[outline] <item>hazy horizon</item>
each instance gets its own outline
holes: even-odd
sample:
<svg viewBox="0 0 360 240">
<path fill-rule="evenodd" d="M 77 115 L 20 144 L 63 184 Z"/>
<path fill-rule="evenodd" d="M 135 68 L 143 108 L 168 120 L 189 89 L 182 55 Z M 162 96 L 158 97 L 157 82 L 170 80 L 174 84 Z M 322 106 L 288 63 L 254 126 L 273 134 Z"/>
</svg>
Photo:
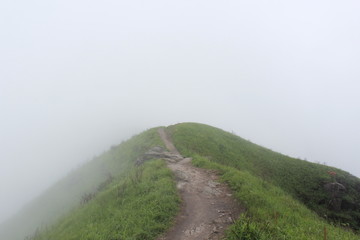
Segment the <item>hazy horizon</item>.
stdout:
<svg viewBox="0 0 360 240">
<path fill-rule="evenodd" d="M 141 1 L 52 1 L 38 0 L 34 2 L 5 0 L 0 5 L 0 107 L 1 111 L 0 140 L 0 223 L 11 216 L 24 205 L 73 169 L 114 145 L 149 128 L 183 122 L 200 122 L 227 130 L 255 143 L 290 156 L 338 167 L 360 178 L 360 154 L 357 146 L 360 141 L 360 94 L 360 14 L 360 3 L 356 1 L 303 1 L 299 2 L 279 1 L 206 1 L 202 0 L 173 2 L 158 0 L 149 2 Z"/>
</svg>

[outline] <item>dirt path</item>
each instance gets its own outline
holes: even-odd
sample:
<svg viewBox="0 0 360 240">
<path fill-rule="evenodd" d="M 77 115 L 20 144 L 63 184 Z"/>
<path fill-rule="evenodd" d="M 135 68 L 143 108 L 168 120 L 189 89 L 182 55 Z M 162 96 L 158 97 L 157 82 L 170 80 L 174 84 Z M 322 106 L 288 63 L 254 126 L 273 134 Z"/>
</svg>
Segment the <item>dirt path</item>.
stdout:
<svg viewBox="0 0 360 240">
<path fill-rule="evenodd" d="M 226 185 L 217 182 L 217 176 L 214 171 L 197 168 L 190 164 L 191 159 L 182 157 L 176 149 L 164 128 L 160 128 L 159 133 L 169 151 L 176 156 L 174 159 L 168 159 L 167 162 L 170 169 L 174 172 L 177 179 L 177 186 L 180 192 L 182 200 L 182 205 L 180 214 L 176 217 L 174 226 L 163 236 L 158 239 L 160 240 L 212 240 L 221 239 L 224 235 L 224 231 L 238 216 L 241 211 L 240 207 L 231 197 L 230 191 Z"/>
</svg>

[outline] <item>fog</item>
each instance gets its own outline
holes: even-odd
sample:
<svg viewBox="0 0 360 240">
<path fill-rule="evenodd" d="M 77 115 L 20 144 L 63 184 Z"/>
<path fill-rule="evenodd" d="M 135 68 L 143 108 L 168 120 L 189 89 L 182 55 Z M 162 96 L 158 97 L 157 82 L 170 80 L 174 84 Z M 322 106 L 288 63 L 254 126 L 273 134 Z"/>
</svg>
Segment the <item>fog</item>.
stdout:
<svg viewBox="0 0 360 240">
<path fill-rule="evenodd" d="M 0 4 L 0 198 L 0 223 L 8 218 L 25 204 L 73 169 L 121 141 L 151 127 L 192 121 L 209 124 L 237 134 L 256 143 L 288 155 L 341 168 L 359 177 L 360 167 L 358 145 L 360 141 L 360 13 L 360 1 L 303 1 L 215 1 L 209 0 L 155 1 L 76 0 L 48 1 L 2 0 Z"/>
</svg>

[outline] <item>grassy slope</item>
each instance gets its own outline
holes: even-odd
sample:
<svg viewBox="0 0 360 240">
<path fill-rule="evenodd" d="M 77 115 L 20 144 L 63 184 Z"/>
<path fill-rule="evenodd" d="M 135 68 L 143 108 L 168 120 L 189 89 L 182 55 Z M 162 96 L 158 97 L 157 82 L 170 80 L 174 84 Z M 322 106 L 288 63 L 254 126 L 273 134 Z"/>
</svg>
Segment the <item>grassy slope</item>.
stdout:
<svg viewBox="0 0 360 240">
<path fill-rule="evenodd" d="M 323 203 L 327 196 L 322 190 L 323 184 L 332 180 L 327 175 L 327 170 L 335 170 L 339 175 L 338 179 L 347 187 L 346 206 L 354 208 L 352 212 L 345 208 L 340 219 L 353 220 L 359 212 L 356 207 L 359 179 L 340 170 L 287 157 L 246 141 L 234 135 L 215 128 L 199 124 L 180 124 L 168 128 L 171 133 L 175 144 L 183 155 L 192 156 L 195 165 L 219 170 L 223 180 L 227 182 L 234 191 L 234 196 L 247 206 L 247 215 L 239 219 L 229 231 L 227 236 L 228 240 L 243 239 L 322 239 L 325 226 L 330 239 L 359 239 L 358 235 L 330 224 L 309 209 L 317 210 L 319 214 L 331 214 Z M 53 226 L 43 230 L 35 236 L 35 240 L 78 239 L 153 239 L 168 227 L 171 219 L 176 213 L 179 202 L 172 175 L 161 160 L 153 160 L 140 167 L 134 167 L 134 160 L 151 147 L 162 143 L 155 129 L 143 133 L 120 145 L 112 148 L 107 152 L 71 174 L 42 196 L 32 206 L 37 206 L 35 219 L 46 212 L 49 216 L 44 215 L 42 221 L 53 220 L 57 216 L 63 215 Z M 64 199 L 70 201 L 73 211 L 64 215 L 65 209 L 59 209 L 61 202 L 48 195 L 52 191 L 64 193 L 71 185 L 75 185 Z M 114 177 L 113 181 L 105 186 L 85 205 L 77 207 L 81 194 L 95 191 L 106 179 L 110 172 Z M 10 237 L 4 237 L 0 234 L 0 239 L 21 239 Z M 46 203 L 45 208 L 41 209 L 39 203 Z M 67 205 L 67 211 L 71 208 Z M 31 222 L 29 215 L 27 220 Z"/>
<path fill-rule="evenodd" d="M 142 166 L 132 170 L 127 176 L 122 177 L 108 186 L 104 191 L 100 193 L 92 200 L 84 206 L 74 211 L 62 219 L 53 227 L 34 238 L 36 240 L 46 240 L 50 239 L 55 240 L 70 240 L 123 239 L 136 240 L 153 239 L 168 228 L 172 218 L 177 212 L 179 200 L 171 171 L 166 166 L 162 160 L 154 160 L 146 163 Z"/>
<path fill-rule="evenodd" d="M 358 228 L 360 211 L 358 203 L 360 192 L 359 188 L 360 184 L 359 179 L 341 170 L 288 157 L 251 143 L 239 137 L 216 128 L 194 123 L 186 123 L 172 126 L 168 128 L 172 135 L 173 140 L 176 146 L 183 155 L 192 156 L 195 164 L 212 168 L 220 169 L 224 180 L 228 182 L 234 190 L 239 200 L 246 204 L 251 218 L 247 223 L 237 224 L 237 230 L 229 235 L 229 239 L 237 239 L 235 234 L 244 231 L 257 233 L 261 232 L 259 239 L 320 239 L 324 226 L 330 231 L 331 239 L 359 239 L 359 236 L 332 226 L 309 210 L 312 209 L 322 216 L 326 215 L 334 219 L 341 220 L 345 224 L 350 224 L 354 228 Z M 336 171 L 338 175 L 337 180 L 347 186 L 347 192 L 344 197 L 345 209 L 339 213 L 328 210 L 326 203 L 330 199 L 324 190 L 323 185 L 331 180 L 327 174 L 329 170 Z M 257 239 L 254 235 L 247 239 Z"/>
<path fill-rule="evenodd" d="M 117 146 L 113 146 L 110 150 L 95 158 L 83 166 L 71 173 L 29 204 L 18 214 L 0 227 L 0 239 L 21 240 L 26 236 L 32 234 L 39 227 L 43 227 L 45 223 L 50 224 L 70 210 L 79 205 L 81 197 L 86 193 L 90 193 L 95 192 L 99 185 L 107 179 L 109 175 L 116 176 L 123 174 L 133 165 L 133 161 L 151 147 L 163 144 L 158 135 L 156 129 L 151 129 Z"/>
</svg>

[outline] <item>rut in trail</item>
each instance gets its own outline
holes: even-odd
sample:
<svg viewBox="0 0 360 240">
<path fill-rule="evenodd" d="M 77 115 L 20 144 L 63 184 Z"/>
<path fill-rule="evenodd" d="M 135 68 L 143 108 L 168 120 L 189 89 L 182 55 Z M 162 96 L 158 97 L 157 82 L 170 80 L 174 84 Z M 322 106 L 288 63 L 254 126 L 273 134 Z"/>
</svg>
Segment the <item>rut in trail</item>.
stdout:
<svg viewBox="0 0 360 240">
<path fill-rule="evenodd" d="M 168 155 L 175 157 L 166 158 L 168 166 L 175 174 L 179 191 L 182 199 L 182 204 L 180 213 L 176 218 L 173 227 L 157 240 L 217 240 L 223 238 L 225 229 L 237 218 L 242 210 L 238 204 L 234 201 L 228 188 L 225 184 L 217 182 L 217 176 L 214 171 L 197 168 L 191 165 L 191 159 L 182 157 L 173 144 L 169 136 L 164 128 L 160 128 L 158 131 L 165 145 L 170 152 Z"/>
</svg>

